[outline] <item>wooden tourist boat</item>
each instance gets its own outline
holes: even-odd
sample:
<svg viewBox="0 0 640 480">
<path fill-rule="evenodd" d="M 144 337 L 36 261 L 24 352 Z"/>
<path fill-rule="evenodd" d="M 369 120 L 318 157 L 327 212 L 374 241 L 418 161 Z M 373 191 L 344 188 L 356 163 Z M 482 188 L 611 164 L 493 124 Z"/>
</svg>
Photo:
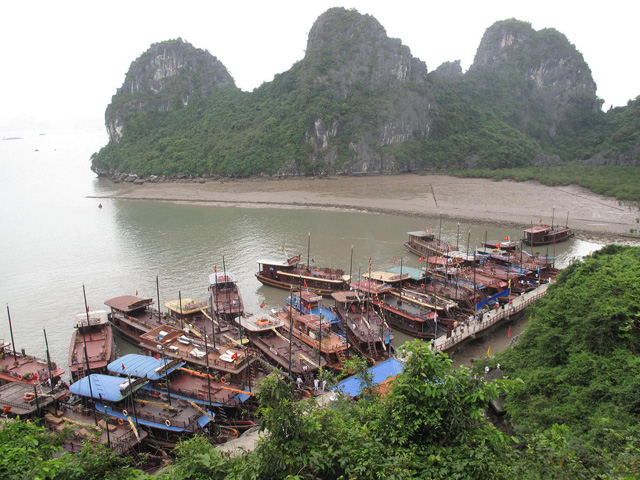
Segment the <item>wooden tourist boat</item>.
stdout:
<svg viewBox="0 0 640 480">
<path fill-rule="evenodd" d="M 0 340 L 0 384 L 18 382 L 36 386 L 43 384 L 49 385 L 51 382 L 54 386 L 61 381 L 61 377 L 64 373 L 64 370 L 58 367 L 56 363 L 52 361 L 48 361 L 26 354 L 24 349 L 17 351 L 12 347 L 11 343 Z"/>
<path fill-rule="evenodd" d="M 322 304 L 323 297 L 307 290 L 302 290 L 304 291 L 292 292 L 290 296 L 285 297 L 285 303 L 291 306 L 300 313 L 306 314 L 310 313 L 315 315 L 322 316 L 323 320 L 335 325 L 339 320 L 332 310 Z"/>
<path fill-rule="evenodd" d="M 183 298 L 181 297 L 177 300 L 172 300 L 165 303 L 165 307 L 167 308 L 172 324 L 178 326 L 193 335 L 202 338 L 203 333 L 205 326 L 211 331 L 210 325 L 211 319 L 206 311 L 209 307 L 209 302 L 190 298 Z"/>
<path fill-rule="evenodd" d="M 221 273 L 216 271 L 209 276 L 209 290 L 211 297 L 211 307 L 213 314 L 217 317 L 227 320 L 233 320 L 244 313 L 244 305 L 236 282 L 231 274 L 227 272 Z"/>
<path fill-rule="evenodd" d="M 68 396 L 69 392 L 66 385 L 61 381 L 53 388 L 46 383 L 37 385 L 21 382 L 11 382 L 0 386 L 0 409 L 4 416 L 12 418 L 17 417 L 24 419 L 27 418 L 38 417 L 50 407 Z"/>
<path fill-rule="evenodd" d="M 524 235 L 523 242 L 527 245 L 534 247 L 534 246 L 547 245 L 558 243 L 568 240 L 574 235 L 573 231 L 567 227 L 555 227 L 548 225 L 540 224 L 523 230 Z"/>
<path fill-rule="evenodd" d="M 390 356 L 391 341 L 393 337 L 390 327 L 381 315 L 374 310 L 372 303 L 367 301 L 367 297 L 353 291 L 346 292 L 333 292 L 332 297 L 335 301 L 335 311 L 344 329 L 347 333 L 347 338 L 354 349 L 374 363 L 382 359 Z"/>
<path fill-rule="evenodd" d="M 120 455 L 125 455 L 146 439 L 148 433 L 144 430 L 133 430 L 128 422 L 119 424 L 116 418 L 110 417 L 98 416 L 93 408 L 86 408 L 77 400 L 73 403 L 67 401 L 59 403 L 57 408 L 49 408 L 44 417 L 44 426 L 55 432 L 60 432 L 64 430 L 70 430 L 71 434 L 66 436 L 62 448 L 65 453 L 79 453 L 86 442 L 98 443 L 105 445 L 112 451 Z"/>
<path fill-rule="evenodd" d="M 286 330 L 291 331 L 294 336 L 306 344 L 320 352 L 326 359 L 328 366 L 338 369 L 341 369 L 344 362 L 346 353 L 350 346 L 346 338 L 333 331 L 330 323 L 322 320 L 319 316 L 311 314 L 303 314 L 287 306 L 276 313 L 276 318 L 282 321 Z"/>
<path fill-rule="evenodd" d="M 423 231 L 406 232 L 409 236 L 408 241 L 404 243 L 405 248 L 406 248 L 413 253 L 421 257 L 426 257 L 435 255 L 440 256 L 452 251 L 453 247 L 447 243 L 440 240 L 431 230 L 427 228 Z"/>
<path fill-rule="evenodd" d="M 208 367 L 213 374 L 239 384 L 250 383 L 250 368 L 255 360 L 248 352 L 245 345 L 249 339 L 236 340 L 230 336 L 208 336 L 207 347 L 201 339 L 189 336 L 181 329 L 166 325 L 162 325 L 140 336 L 139 345 L 147 355 L 156 356 L 154 355 L 164 356 L 167 360 L 179 359 L 186 362 L 192 369 L 202 371 Z"/>
<path fill-rule="evenodd" d="M 166 324 L 171 324 L 176 325 L 176 322 L 172 319 L 162 315 L 156 310 L 152 309 L 153 299 L 149 298 L 144 299 L 136 296 L 126 295 L 107 300 L 105 304 L 112 309 L 109 316 L 109 320 L 114 328 L 125 338 L 135 344 L 138 344 L 141 335 L 153 329 Z"/>
<path fill-rule="evenodd" d="M 304 289 L 323 296 L 328 296 L 335 291 L 348 290 L 349 276 L 344 274 L 342 269 L 320 268 L 299 264 L 300 255 L 283 260 L 262 259 L 257 261 L 260 270 L 256 273 L 257 280 L 266 285 L 288 290 L 292 289 L 299 290 Z"/>
<path fill-rule="evenodd" d="M 106 366 L 115 356 L 115 346 L 112 331 L 112 327 L 108 320 L 108 315 L 106 311 L 100 310 L 76 315 L 75 321 L 75 329 L 72 335 L 69 353 L 69 369 L 73 382 L 88 373 L 106 373 Z"/>
<path fill-rule="evenodd" d="M 264 313 L 245 315 L 237 319 L 245 331 L 252 345 L 259 350 L 268 362 L 293 376 L 297 376 L 311 374 L 327 364 L 324 358 L 319 359 L 312 347 L 289 334 L 289 330 L 284 328 L 284 323 L 289 320 Z"/>
<path fill-rule="evenodd" d="M 198 404 L 203 408 L 208 407 L 211 411 L 214 407 L 219 408 L 237 409 L 254 394 L 243 390 L 243 385 L 229 381 L 222 377 L 198 371 L 186 367 L 186 362 L 180 359 L 168 359 L 164 357 L 153 357 L 136 354 L 129 354 L 117 359 L 108 366 L 109 371 L 115 374 L 137 378 L 146 378 L 150 382 L 142 388 L 148 390 L 150 394 L 161 401 L 170 403 L 181 400 Z"/>
<path fill-rule="evenodd" d="M 202 433 L 209 422 L 214 421 L 214 413 L 192 404 L 187 401 L 178 399 L 170 405 L 144 388 L 150 382 L 145 378 L 128 378 L 99 374 L 91 374 L 74 383 L 69 388 L 71 393 L 88 399 L 99 414 L 114 419 L 120 425 L 129 424 L 138 436 L 141 429 L 147 430 L 150 440 L 159 446 L 172 447 L 186 434 Z"/>
</svg>

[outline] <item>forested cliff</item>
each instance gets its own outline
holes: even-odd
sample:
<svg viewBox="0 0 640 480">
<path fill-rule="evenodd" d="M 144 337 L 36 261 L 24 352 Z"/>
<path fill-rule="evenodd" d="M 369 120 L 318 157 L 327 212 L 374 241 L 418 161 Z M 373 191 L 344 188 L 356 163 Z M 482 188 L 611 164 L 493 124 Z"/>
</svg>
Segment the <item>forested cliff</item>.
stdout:
<svg viewBox="0 0 640 480">
<path fill-rule="evenodd" d="M 374 17 L 335 7 L 319 17 L 311 28 L 304 58 L 251 93 L 239 90 L 220 59 L 179 39 L 154 44 L 134 62 L 105 113 L 110 142 L 92 157 L 92 169 L 100 175 L 117 177 L 127 173 L 139 176 L 232 176 L 391 172 L 454 168 L 554 165 L 573 160 L 602 164 L 637 165 L 640 158 L 638 102 L 603 113 L 591 72 L 579 51 L 561 33 L 551 29 L 536 31 L 529 24 L 514 19 L 497 22 L 486 30 L 469 71 L 463 74 L 459 61 L 447 62 L 431 72 L 400 40 L 389 38 L 383 27 Z"/>
</svg>

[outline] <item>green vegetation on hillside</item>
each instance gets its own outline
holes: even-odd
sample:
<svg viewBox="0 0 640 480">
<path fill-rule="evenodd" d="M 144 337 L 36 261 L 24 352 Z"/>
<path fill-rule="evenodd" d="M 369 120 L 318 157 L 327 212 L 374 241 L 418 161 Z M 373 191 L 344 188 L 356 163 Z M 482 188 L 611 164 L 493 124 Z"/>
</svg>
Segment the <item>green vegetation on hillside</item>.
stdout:
<svg viewBox="0 0 640 480">
<path fill-rule="evenodd" d="M 500 362 L 509 376 L 524 380 L 522 388 L 506 397 L 508 416 L 520 435 L 562 437 L 572 451 L 572 457 L 584 466 L 586 478 L 639 478 L 640 468 L 640 248 L 608 246 L 581 262 L 574 263 L 564 271 L 545 297 L 530 309 L 531 320 L 516 346 L 498 355 L 493 363 Z"/>
</svg>

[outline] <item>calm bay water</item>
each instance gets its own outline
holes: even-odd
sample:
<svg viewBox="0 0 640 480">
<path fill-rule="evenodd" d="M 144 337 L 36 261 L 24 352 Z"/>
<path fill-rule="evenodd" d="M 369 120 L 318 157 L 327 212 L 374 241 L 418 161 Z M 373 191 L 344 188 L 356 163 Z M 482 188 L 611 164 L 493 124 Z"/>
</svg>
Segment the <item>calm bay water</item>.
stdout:
<svg viewBox="0 0 640 480">
<path fill-rule="evenodd" d="M 353 275 L 366 271 L 371 256 L 374 271 L 394 267 L 394 258 L 411 267 L 419 267 L 418 259 L 403 248 L 408 232 L 429 226 L 436 232 L 440 227 L 440 218 L 416 218 L 364 213 L 203 206 L 144 201 L 101 200 L 87 197 L 111 194 L 116 187 L 109 181 L 97 179 L 90 169 L 90 155 L 106 143 L 106 134 L 100 130 L 50 133 L 0 132 L 0 137 L 18 137 L 22 139 L 0 141 L 0 302 L 10 308 L 16 346 L 38 356 L 44 356 L 43 327 L 47 331 L 52 357 L 62 365 L 67 366 L 67 353 L 75 315 L 84 311 L 83 284 L 90 309 L 103 309 L 105 299 L 126 294 L 157 298 L 155 276 L 159 276 L 161 304 L 179 297 L 207 299 L 208 277 L 216 264 L 220 271 L 224 264 L 237 280 L 248 311 L 257 311 L 263 299 L 269 309 L 283 306 L 286 292 L 262 286 L 255 278 L 258 258 L 283 258 L 282 246 L 289 255 L 300 254 L 306 263 L 309 237 L 311 261 L 314 265 L 340 267 L 349 273 L 351 252 L 353 245 Z M 442 220 L 442 238 L 466 248 L 468 231 L 471 231 L 470 251 L 485 239 L 520 238 L 521 230 L 500 228 L 480 223 L 459 223 Z M 584 255 L 601 245 L 573 239 L 556 247 L 557 265 L 565 265 L 571 257 Z M 8 318 L 5 310 L 0 316 L 0 338 L 10 339 Z M 396 343 L 407 337 L 397 335 Z"/>
</svg>

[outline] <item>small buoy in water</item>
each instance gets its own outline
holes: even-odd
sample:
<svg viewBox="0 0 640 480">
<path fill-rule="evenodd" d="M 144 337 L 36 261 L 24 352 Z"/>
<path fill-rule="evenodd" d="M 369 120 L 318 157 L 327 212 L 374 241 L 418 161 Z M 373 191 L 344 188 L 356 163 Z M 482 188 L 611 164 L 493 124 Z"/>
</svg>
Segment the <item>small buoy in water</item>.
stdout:
<svg viewBox="0 0 640 480">
<path fill-rule="evenodd" d="M 102 209 L 100 208 L 102 208 L 102 204 L 100 203 L 98 206 L 98 208 Z"/>
</svg>

